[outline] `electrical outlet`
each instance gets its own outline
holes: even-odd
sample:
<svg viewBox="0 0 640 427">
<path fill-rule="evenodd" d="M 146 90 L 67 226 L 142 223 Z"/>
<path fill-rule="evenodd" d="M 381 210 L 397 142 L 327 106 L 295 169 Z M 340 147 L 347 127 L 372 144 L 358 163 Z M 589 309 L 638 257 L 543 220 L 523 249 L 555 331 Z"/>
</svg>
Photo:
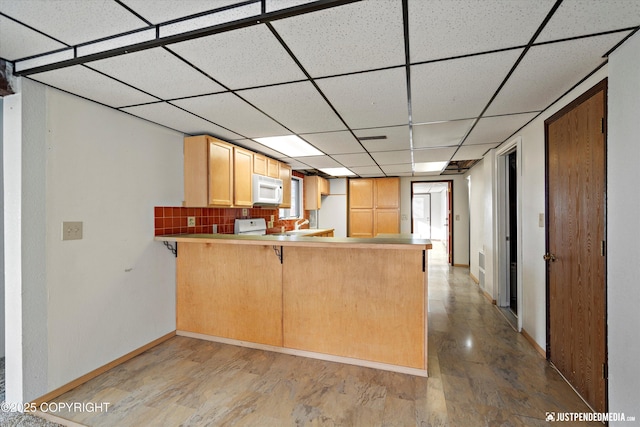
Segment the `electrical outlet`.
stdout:
<svg viewBox="0 0 640 427">
<path fill-rule="evenodd" d="M 190 216 L 189 215 L 187 223 L 188 222 L 187 226 L 190 227 L 195 227 L 196 225 L 196 217 Z"/>
<path fill-rule="evenodd" d="M 267 224 L 268 229 L 269 228 L 273 228 L 274 226 L 273 219 L 271 222 L 270 220 Z"/>
<path fill-rule="evenodd" d="M 83 222 L 62 222 L 62 240 L 79 240 L 83 238 Z"/>
<path fill-rule="evenodd" d="M 248 211 L 247 208 L 243 208 L 242 211 L 242 216 L 246 216 L 245 217 L 248 215 Z"/>
<path fill-rule="evenodd" d="M 217 234 L 218 232 L 218 226 L 217 224 L 213 224 L 212 227 L 212 232 L 213 234 Z"/>
<path fill-rule="evenodd" d="M 274 222 L 274 215 L 270 215 L 270 218 L 271 222 Z"/>
</svg>

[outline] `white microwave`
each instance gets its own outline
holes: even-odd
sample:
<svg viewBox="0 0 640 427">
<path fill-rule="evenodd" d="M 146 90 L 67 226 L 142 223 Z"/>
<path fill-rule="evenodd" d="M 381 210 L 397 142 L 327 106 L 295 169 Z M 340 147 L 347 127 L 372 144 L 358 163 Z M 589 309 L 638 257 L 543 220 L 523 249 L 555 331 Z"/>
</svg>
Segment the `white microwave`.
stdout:
<svg viewBox="0 0 640 427">
<path fill-rule="evenodd" d="M 282 180 L 257 174 L 253 174 L 252 181 L 253 203 L 256 206 L 274 206 L 282 204 L 283 185 Z"/>
</svg>

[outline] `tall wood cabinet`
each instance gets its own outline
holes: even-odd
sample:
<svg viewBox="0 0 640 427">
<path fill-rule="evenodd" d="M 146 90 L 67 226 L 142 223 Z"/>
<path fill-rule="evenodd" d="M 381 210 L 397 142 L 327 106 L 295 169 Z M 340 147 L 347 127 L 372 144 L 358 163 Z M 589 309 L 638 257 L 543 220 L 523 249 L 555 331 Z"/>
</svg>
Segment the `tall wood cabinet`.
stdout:
<svg viewBox="0 0 640 427">
<path fill-rule="evenodd" d="M 400 178 L 366 178 L 364 179 L 349 179 L 349 237 L 374 237 L 379 234 L 400 234 Z"/>
</svg>

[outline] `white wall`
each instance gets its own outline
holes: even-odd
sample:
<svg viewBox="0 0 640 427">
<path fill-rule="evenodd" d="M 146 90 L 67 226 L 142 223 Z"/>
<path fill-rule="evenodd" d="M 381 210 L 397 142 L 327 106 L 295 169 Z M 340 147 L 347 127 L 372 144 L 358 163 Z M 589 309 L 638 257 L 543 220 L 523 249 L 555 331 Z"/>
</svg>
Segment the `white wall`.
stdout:
<svg viewBox="0 0 640 427">
<path fill-rule="evenodd" d="M 443 205 L 442 196 L 443 192 L 434 192 L 430 193 L 431 205 L 430 217 L 431 231 L 431 238 L 435 240 L 443 240 L 445 237 L 443 232 L 443 228 L 444 220 L 442 217 L 442 203 Z"/>
<path fill-rule="evenodd" d="M 478 254 L 484 250 L 484 223 L 485 213 L 484 209 L 485 181 L 485 169 L 484 165 L 485 161 L 484 159 L 479 162 L 468 172 L 470 191 L 469 199 L 471 213 L 470 214 L 470 272 L 475 278 L 479 278 L 479 271 Z"/>
<path fill-rule="evenodd" d="M 158 205 L 178 205 L 183 198 L 182 135 L 167 129 L 28 80 L 23 80 L 22 94 L 6 98 L 21 97 L 22 119 L 22 158 L 5 150 L 5 166 L 17 160 L 23 171 L 5 171 L 5 192 L 8 174 L 18 172 L 23 181 L 33 181 L 33 198 L 23 188 L 21 213 L 16 206 L 5 205 L 11 221 L 23 224 L 22 249 L 22 290 L 35 284 L 33 302 L 25 297 L 22 306 L 24 323 L 37 322 L 44 330 L 38 341 L 21 345 L 22 359 L 26 364 L 35 357 L 39 363 L 39 371 L 34 372 L 24 366 L 24 389 L 21 394 L 13 394 L 13 400 L 32 400 L 175 329 L 175 266 L 173 255 L 159 242 L 153 242 L 153 206 Z M 84 238 L 78 241 L 61 241 L 61 221 L 84 221 Z M 30 257 L 33 264 L 27 264 L 25 243 L 30 241 L 32 234 L 39 236 L 39 245 Z M 32 270 L 36 280 L 25 280 L 25 266 Z M 32 108 L 41 114 L 34 120 L 24 114 Z M 6 249 L 17 245 L 16 236 L 12 235 Z M 18 349 L 7 347 L 7 353 Z M 23 337 L 28 338 L 23 324 Z M 11 390 L 7 383 L 8 398 Z M 31 138 L 29 132 L 38 134 Z"/>
<path fill-rule="evenodd" d="M 411 182 L 416 181 L 434 181 L 453 180 L 453 225 L 453 231 L 454 249 L 453 260 L 455 265 L 469 265 L 469 207 L 467 182 L 463 175 L 449 175 L 445 176 L 401 177 L 401 233 L 411 233 Z"/>
<path fill-rule="evenodd" d="M 5 357 L 5 298 L 4 294 L 5 290 L 4 281 L 4 194 L 2 164 L 3 136 L 3 99 L 0 97 L 0 357 Z"/>
<path fill-rule="evenodd" d="M 636 417 L 636 423 L 640 423 L 640 387 L 640 370 L 637 366 L 640 355 L 640 341 L 637 336 L 640 323 L 640 292 L 637 287 L 640 274 L 640 229 L 638 218 L 640 210 L 640 194 L 638 190 L 638 164 L 640 160 L 640 145 L 637 140 L 640 132 L 640 34 L 635 34 L 609 57 L 608 144 L 607 201 L 607 238 L 608 242 L 607 273 L 608 354 L 609 372 L 609 411 L 625 413 Z M 619 422 L 610 425 L 630 425 L 631 423 Z"/>
<path fill-rule="evenodd" d="M 605 66 L 557 102 L 512 138 L 522 137 L 521 191 L 522 213 L 522 280 L 522 328 L 544 349 L 546 345 L 546 266 L 542 257 L 545 252 L 545 229 L 538 226 L 539 222 L 539 214 L 545 212 L 545 163 L 544 156 L 545 144 L 544 121 L 597 83 L 607 77 L 607 67 Z M 471 273 L 477 274 L 477 251 L 483 246 L 485 250 L 485 260 L 487 271 L 485 272 L 486 290 L 495 298 L 497 294 L 497 275 L 493 270 L 493 262 L 495 255 L 494 245 L 496 229 L 493 220 L 496 203 L 495 186 L 496 150 L 492 150 L 483 160 L 472 168 L 468 175 L 471 176 L 471 213 L 472 258 Z M 482 220 L 473 217 L 482 215 Z M 482 226 L 482 230 L 477 229 Z"/>
</svg>

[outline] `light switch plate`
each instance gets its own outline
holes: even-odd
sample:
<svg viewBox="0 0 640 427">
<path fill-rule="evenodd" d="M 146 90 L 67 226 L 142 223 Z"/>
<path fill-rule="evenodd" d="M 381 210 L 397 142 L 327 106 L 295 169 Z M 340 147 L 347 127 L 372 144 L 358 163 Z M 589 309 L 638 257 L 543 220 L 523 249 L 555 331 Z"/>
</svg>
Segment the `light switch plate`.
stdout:
<svg viewBox="0 0 640 427">
<path fill-rule="evenodd" d="M 194 216 L 190 216 L 189 215 L 187 223 L 188 222 L 187 226 L 190 227 L 195 227 L 196 225 L 196 218 Z"/>
<path fill-rule="evenodd" d="M 83 237 L 83 222 L 77 222 L 79 221 L 71 222 L 66 221 L 62 223 L 62 240 L 81 240 Z"/>
<path fill-rule="evenodd" d="M 539 213 L 539 222 L 538 226 L 541 228 L 544 228 L 545 224 L 545 222 L 544 213 Z"/>
</svg>

